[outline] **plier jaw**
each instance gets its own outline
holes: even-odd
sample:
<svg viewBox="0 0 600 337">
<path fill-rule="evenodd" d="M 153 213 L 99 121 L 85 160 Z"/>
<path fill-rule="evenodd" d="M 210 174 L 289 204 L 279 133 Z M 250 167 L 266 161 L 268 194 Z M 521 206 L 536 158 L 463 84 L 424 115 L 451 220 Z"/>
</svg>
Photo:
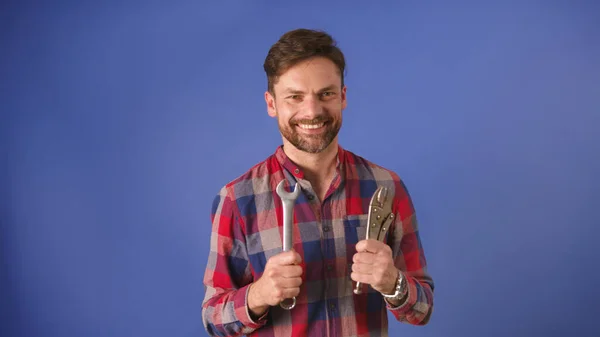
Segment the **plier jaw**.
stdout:
<svg viewBox="0 0 600 337">
<path fill-rule="evenodd" d="M 372 196 L 369 206 L 368 221 L 368 228 L 366 232 L 366 239 L 372 239 L 380 241 L 383 241 L 388 230 L 394 218 L 394 214 L 392 210 L 394 195 L 387 187 L 379 187 Z"/>
</svg>

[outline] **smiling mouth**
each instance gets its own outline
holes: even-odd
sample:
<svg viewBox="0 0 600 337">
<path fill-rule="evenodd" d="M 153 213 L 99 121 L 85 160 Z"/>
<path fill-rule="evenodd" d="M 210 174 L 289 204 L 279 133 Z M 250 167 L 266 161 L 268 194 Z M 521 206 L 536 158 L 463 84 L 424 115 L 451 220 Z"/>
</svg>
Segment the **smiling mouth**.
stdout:
<svg viewBox="0 0 600 337">
<path fill-rule="evenodd" d="M 309 130 L 312 129 L 317 129 L 322 127 L 326 124 L 323 122 L 322 123 L 314 124 L 297 124 L 297 126 L 303 129 Z"/>
</svg>

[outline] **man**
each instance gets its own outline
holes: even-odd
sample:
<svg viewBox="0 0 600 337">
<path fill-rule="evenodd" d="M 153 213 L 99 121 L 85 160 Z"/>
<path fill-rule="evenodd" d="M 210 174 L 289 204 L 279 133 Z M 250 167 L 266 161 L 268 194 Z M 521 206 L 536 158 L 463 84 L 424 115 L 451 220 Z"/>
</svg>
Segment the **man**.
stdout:
<svg viewBox="0 0 600 337">
<path fill-rule="evenodd" d="M 299 29 L 286 33 L 271 47 L 264 64 L 269 86 L 265 96 L 268 114 L 277 120 L 283 143 L 273 154 L 221 189 L 212 206 L 212 232 L 208 262 L 204 280 L 206 292 L 203 308 L 203 322 L 208 333 L 215 336 L 387 336 L 387 310 L 399 321 L 415 325 L 428 324 L 433 307 L 433 281 L 428 273 L 412 202 L 404 184 L 396 174 L 342 148 L 338 143 L 338 133 L 342 124 L 342 112 L 347 104 L 344 80 L 345 58 L 328 33 Z M 379 185 L 392 189 L 394 219 L 384 240 L 366 239 L 368 204 Z M 293 250 L 282 252 L 282 202 L 276 192 L 277 184 L 283 179 L 290 190 L 297 181 L 301 190 L 294 209 Z M 281 309 L 280 302 L 294 297 L 298 300 L 296 306 L 290 310 Z M 362 283 L 362 293 L 355 294 L 356 281 Z"/>
</svg>

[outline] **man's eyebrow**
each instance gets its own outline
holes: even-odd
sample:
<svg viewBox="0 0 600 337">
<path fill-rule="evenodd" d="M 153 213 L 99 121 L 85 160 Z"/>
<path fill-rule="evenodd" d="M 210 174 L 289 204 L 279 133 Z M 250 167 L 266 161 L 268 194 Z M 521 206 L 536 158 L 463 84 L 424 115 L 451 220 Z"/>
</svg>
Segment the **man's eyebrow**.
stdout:
<svg viewBox="0 0 600 337">
<path fill-rule="evenodd" d="M 305 93 L 301 90 L 293 88 L 286 88 L 284 91 L 285 94 L 302 94 Z"/>
<path fill-rule="evenodd" d="M 333 84 L 331 85 L 330 85 L 321 89 L 321 90 L 318 91 L 320 92 L 330 91 L 333 90 L 337 90 L 337 86 Z"/>
<path fill-rule="evenodd" d="M 295 95 L 300 94 L 304 94 L 305 92 L 301 90 L 293 88 L 287 88 L 284 90 L 284 94 L 290 94 Z M 318 91 L 320 93 L 337 89 L 337 86 L 334 84 L 330 85 L 329 85 L 323 88 Z"/>
</svg>

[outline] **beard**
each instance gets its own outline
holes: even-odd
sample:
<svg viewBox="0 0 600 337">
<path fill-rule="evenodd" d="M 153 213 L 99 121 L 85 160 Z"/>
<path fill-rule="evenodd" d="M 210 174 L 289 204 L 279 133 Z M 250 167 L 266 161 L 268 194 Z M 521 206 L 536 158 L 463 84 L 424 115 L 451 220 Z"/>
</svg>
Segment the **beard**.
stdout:
<svg viewBox="0 0 600 337">
<path fill-rule="evenodd" d="M 309 153 L 319 153 L 326 149 L 332 142 L 338 134 L 341 127 L 341 120 L 328 117 L 321 116 L 310 120 L 302 119 L 292 119 L 286 124 L 278 122 L 279 129 L 283 137 L 295 147 L 300 150 Z M 325 131 L 318 134 L 302 134 L 298 132 L 296 128 L 298 124 L 319 124 L 324 123 Z"/>
</svg>

